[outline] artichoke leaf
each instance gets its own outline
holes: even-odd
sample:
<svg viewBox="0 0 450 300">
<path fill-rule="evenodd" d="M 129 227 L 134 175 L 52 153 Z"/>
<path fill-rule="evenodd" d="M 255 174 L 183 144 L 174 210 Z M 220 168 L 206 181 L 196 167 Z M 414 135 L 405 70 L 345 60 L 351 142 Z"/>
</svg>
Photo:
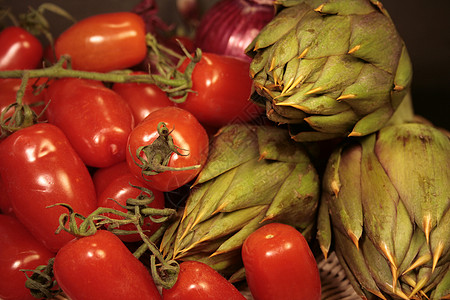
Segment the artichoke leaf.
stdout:
<svg viewBox="0 0 450 300">
<path fill-rule="evenodd" d="M 443 271 L 444 275 L 435 288 L 432 293 L 430 299 L 433 300 L 444 299 L 449 298 L 450 294 L 450 264 L 449 264 L 446 271 Z"/>
<path fill-rule="evenodd" d="M 309 94 L 326 93 L 337 91 L 342 91 L 347 86 L 353 84 L 360 73 L 364 65 L 364 62 L 358 59 L 348 55 L 336 55 L 327 57 L 327 60 L 321 71 L 319 78 L 315 82 L 312 89 L 308 92 Z M 339 73 L 339 77 L 335 75 Z"/>
<path fill-rule="evenodd" d="M 392 78 L 384 71 L 369 64 L 365 64 L 362 69 L 356 81 L 344 89 L 341 96 L 337 99 L 348 104 L 358 115 L 366 115 L 385 105 L 390 104 L 391 95 L 390 93 L 390 89 L 393 84 Z"/>
<path fill-rule="evenodd" d="M 381 107 L 367 115 L 366 115 L 356 122 L 355 127 L 354 125 L 352 132 L 348 135 L 353 137 L 365 136 L 375 132 L 384 126 L 391 118 L 394 112 L 394 111 L 390 104 Z"/>
<path fill-rule="evenodd" d="M 272 47 L 273 49 L 269 58 L 270 64 L 270 68 L 269 70 L 281 68 L 291 60 L 297 56 L 298 56 L 298 42 L 296 39 L 294 30 L 292 30 L 280 38 L 276 44 Z"/>
<path fill-rule="evenodd" d="M 221 198 L 217 206 L 216 212 L 230 212 L 249 207 L 270 204 L 272 200 L 280 188 L 282 183 L 295 166 L 294 164 L 284 163 L 275 161 L 259 160 L 256 158 L 246 163 L 241 165 L 236 172 L 235 179 L 231 182 L 227 191 Z"/>
<path fill-rule="evenodd" d="M 352 15 L 357 14 L 364 15 L 372 12 L 376 9 L 368 1 L 352 0 L 335 0 L 333 1 L 328 1 L 324 3 L 324 4 L 320 6 L 320 13 L 326 14 L 339 15 Z"/>
<path fill-rule="evenodd" d="M 397 31 L 394 25 L 390 19 L 384 15 L 377 12 L 364 15 L 352 15 L 351 18 L 351 35 L 349 48 L 351 55 L 375 66 L 391 74 L 396 74 L 397 65 L 403 48 L 403 42 L 399 36 Z"/>
<path fill-rule="evenodd" d="M 255 157 L 255 153 L 258 153 L 258 144 L 254 142 L 256 137 L 254 132 L 250 126 L 241 126 L 236 124 L 221 128 L 214 138 L 209 151 L 208 161 L 198 176 L 195 185 L 211 179 Z"/>
<path fill-rule="evenodd" d="M 257 36 L 249 45 L 245 51 L 248 55 L 252 56 L 252 52 L 262 48 L 265 48 L 273 44 L 279 40 L 279 38 L 283 36 L 289 32 L 299 21 L 304 14 L 310 9 L 308 5 L 301 4 L 281 10 L 277 15 L 278 17 L 272 20 L 264 27 L 260 31 Z"/>
<path fill-rule="evenodd" d="M 336 101 L 336 99 L 326 94 L 322 94 L 324 95 L 319 95 L 306 98 L 305 100 L 300 103 L 297 107 L 307 113 L 313 115 L 315 114 L 320 115 L 333 115 L 337 114 L 342 113 L 349 110 L 349 106 L 347 103 L 340 101 Z"/>
<path fill-rule="evenodd" d="M 284 181 L 270 204 L 265 216 L 265 220 L 282 221 L 296 228 L 302 232 L 315 220 L 318 207 L 320 190 L 318 175 L 312 165 L 307 165 L 297 164 L 292 172 Z M 309 235 L 304 237 L 309 240 Z"/>
<path fill-rule="evenodd" d="M 364 214 L 364 231 L 377 247 L 395 268 L 398 268 L 398 263 L 395 258 L 394 235 L 395 226 L 393 220 L 397 220 L 397 208 L 400 198 L 395 188 L 375 155 L 374 151 L 376 136 L 372 135 L 362 138 L 361 182 L 363 182 L 361 190 L 361 196 Z"/>
<path fill-rule="evenodd" d="M 353 126 L 358 121 L 358 117 L 355 112 L 350 109 L 333 115 L 314 115 L 308 116 L 305 120 L 312 128 L 320 132 L 333 133 L 345 132 L 349 133 Z"/>
<path fill-rule="evenodd" d="M 369 271 L 376 283 L 379 288 L 385 293 L 392 295 L 396 295 L 406 299 L 406 293 L 399 289 L 398 280 L 399 275 L 396 268 L 387 260 L 384 254 L 380 252 L 377 245 L 376 245 L 365 235 L 361 240 L 361 250 L 365 258 L 367 267 Z"/>
<path fill-rule="evenodd" d="M 394 80 L 395 90 L 400 91 L 406 90 L 410 87 L 412 80 L 413 69 L 412 64 L 407 48 L 403 46 L 399 61 L 395 75 Z"/>
<path fill-rule="evenodd" d="M 359 247 L 359 240 L 363 232 L 363 217 L 361 187 L 360 179 L 361 173 L 361 150 L 359 145 L 355 144 L 342 151 L 335 151 L 331 156 L 324 177 L 325 186 L 328 187 L 326 191 L 328 197 L 328 207 L 334 212 L 331 216 L 333 223 L 342 233 L 346 235 L 352 240 L 356 247 Z"/>
<path fill-rule="evenodd" d="M 450 264 L 450 240 L 449 236 L 450 220 L 450 207 L 441 219 L 437 227 L 431 232 L 430 237 L 430 247 L 433 254 L 433 268 L 440 264 Z"/>
<path fill-rule="evenodd" d="M 262 205 L 257 207 L 250 207 L 227 213 L 221 213 L 216 215 L 188 230 L 188 233 L 183 238 L 179 240 L 179 245 L 176 247 L 175 256 L 180 256 L 191 251 L 197 247 L 201 248 L 203 244 L 231 234 L 237 231 L 259 214 L 262 210 L 266 210 L 268 206 Z M 180 252 L 180 255 L 176 254 Z"/>
<path fill-rule="evenodd" d="M 214 252 L 211 256 L 212 256 L 235 250 L 239 250 L 248 236 L 257 229 L 267 223 L 267 222 L 262 221 L 266 214 L 266 210 L 261 210 L 260 213 L 251 220 L 238 231 L 221 244 Z"/>
<path fill-rule="evenodd" d="M 351 270 L 349 274 L 357 279 L 358 284 L 361 288 L 362 291 L 366 290 L 382 299 L 386 299 L 382 293 L 379 289 L 370 272 L 365 259 L 361 250 L 357 248 L 349 238 L 337 230 L 335 230 L 334 235 L 335 241 L 337 245 L 336 249 L 336 253 L 340 261 L 344 262 L 343 264 L 347 265 L 349 270 Z M 341 251 L 345 248 L 345 256 Z"/>
<path fill-rule="evenodd" d="M 450 155 L 450 144 L 447 136 L 440 131 L 430 126 L 416 123 L 387 127 L 381 130 L 377 143 L 376 152 L 382 165 L 396 189 L 417 226 L 424 232 L 428 240 L 431 232 L 439 223 L 444 214 L 450 207 Z"/>
<path fill-rule="evenodd" d="M 316 27 L 317 34 L 307 53 L 304 57 L 309 59 L 340 55 L 348 51 L 350 38 L 350 18 L 343 16 L 335 16 L 331 18 L 323 18 L 323 22 L 321 22 L 320 27 Z M 303 22 L 307 22 L 310 20 L 303 20 Z"/>
<path fill-rule="evenodd" d="M 305 166 L 309 164 L 310 160 L 306 149 L 300 144 L 292 141 L 288 131 L 284 129 L 276 127 L 256 127 L 256 134 L 258 139 L 258 143 L 260 158 L 261 159 L 283 162 L 300 164 Z"/>
<path fill-rule="evenodd" d="M 328 203 L 326 196 L 322 195 L 319 207 L 317 219 L 317 231 L 316 238 L 319 244 L 322 253 L 327 260 L 329 254 L 332 242 L 332 231 L 330 218 L 329 214 Z"/>
<path fill-rule="evenodd" d="M 197 224 L 207 219 L 218 211 L 221 201 L 226 196 L 224 196 L 227 192 L 236 175 L 238 168 L 233 169 L 228 171 L 217 177 L 213 180 L 208 181 L 203 184 L 201 188 L 198 186 L 193 189 L 186 203 L 185 214 L 190 216 L 195 221 L 189 226 L 193 227 Z M 192 203 L 197 202 L 196 210 L 188 210 Z M 201 198 L 198 201 L 197 198 Z"/>
</svg>

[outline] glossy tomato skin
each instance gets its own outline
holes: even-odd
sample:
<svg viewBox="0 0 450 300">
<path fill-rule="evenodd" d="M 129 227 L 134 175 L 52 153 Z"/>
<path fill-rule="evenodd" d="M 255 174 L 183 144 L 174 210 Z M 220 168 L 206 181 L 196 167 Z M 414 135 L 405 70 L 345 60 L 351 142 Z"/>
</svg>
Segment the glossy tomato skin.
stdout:
<svg viewBox="0 0 450 300">
<path fill-rule="evenodd" d="M 245 300 L 246 298 L 238 291 L 236 287 L 229 282 L 215 270 L 209 266 L 201 262 L 193 261 L 185 261 L 180 264 L 180 272 L 178 276 L 177 281 L 171 289 L 163 289 L 162 294 L 164 300 L 176 300 L 180 299 L 187 300 L 220 300 L 224 299 L 231 300 Z"/>
<path fill-rule="evenodd" d="M 128 171 L 128 172 L 115 178 L 112 178 L 108 185 L 98 197 L 98 207 L 105 207 L 112 208 L 119 211 L 126 212 L 128 211 L 119 205 L 127 205 L 127 199 L 136 199 L 142 192 L 144 196 L 149 197 L 152 196 L 132 186 L 142 186 L 141 181 Z M 160 209 L 164 209 L 164 196 L 163 192 L 157 190 L 153 190 L 152 193 L 154 197 L 153 201 L 147 206 L 150 207 Z M 150 220 L 150 218 L 145 218 L 142 227 L 146 235 L 151 236 L 161 225 L 161 223 L 155 223 Z M 117 235 L 123 242 L 134 242 L 141 241 L 142 239 L 139 234 L 131 234 L 127 235 Z M 135 231 L 136 227 L 130 223 L 119 227 L 118 229 L 122 230 Z M 109 214 L 105 214 L 112 218 L 119 219 L 123 218 Z"/>
<path fill-rule="evenodd" d="M 233 57 L 225 56 L 204 52 L 200 61 L 196 65 L 192 74 L 192 89 L 195 93 L 189 93 L 185 102 L 178 104 L 179 107 L 189 111 L 203 124 L 217 128 L 232 123 L 240 123 L 247 122 L 262 114 L 263 109 L 249 100 L 251 93 L 252 80 L 249 75 L 249 63 Z M 186 58 L 180 69 L 183 72 L 189 62 Z"/>
<path fill-rule="evenodd" d="M 42 59 L 43 53 L 43 46 L 39 40 L 29 32 L 22 28 L 14 26 L 10 26 L 0 32 L 0 70 L 30 69 L 34 69 L 38 67 Z"/>
<path fill-rule="evenodd" d="M 126 160 L 131 171 L 136 177 L 141 179 L 146 186 L 165 192 L 174 190 L 188 183 L 196 177 L 205 163 L 208 155 L 209 147 L 209 139 L 207 133 L 203 127 L 192 114 L 185 110 L 175 107 L 166 107 L 153 112 L 146 117 L 141 123 L 136 126 L 130 134 L 128 140 Z M 201 167 L 196 169 L 180 171 L 165 171 L 156 175 L 145 176 L 145 180 L 142 179 L 141 168 L 134 162 L 139 162 L 136 156 L 136 152 L 139 147 L 151 144 L 158 136 L 157 127 L 159 122 L 164 122 L 169 130 L 172 130 L 171 135 L 173 139 L 175 146 L 179 147 L 181 155 L 173 153 L 169 161 L 168 167 L 186 167 L 200 165 Z M 141 156 L 146 156 L 142 153 Z"/>
<path fill-rule="evenodd" d="M 92 179 L 85 165 L 70 144 L 63 132 L 56 126 L 46 123 L 39 123 L 20 130 L 9 136 L 0 143 L 0 176 L 10 200 L 14 213 L 27 229 L 51 251 L 55 252 L 68 242 L 73 239 L 72 235 L 64 231 L 58 234 L 54 234 L 59 224 L 58 220 L 60 215 L 68 211 L 61 207 L 46 208 L 56 203 L 65 203 L 71 205 L 75 211 L 85 216 L 89 215 L 96 207 L 96 196 Z"/>
<path fill-rule="evenodd" d="M 260 228 L 251 234 L 245 241 L 242 248 L 242 257 L 246 273 L 247 282 L 251 292 L 255 300 L 301 299 L 316 300 L 321 299 L 321 285 L 319 271 L 314 257 L 305 238 L 294 228 L 288 225 L 277 223 L 270 223 Z"/>
<path fill-rule="evenodd" d="M 125 160 L 126 145 L 128 136 L 134 126 L 134 119 L 130 108 L 120 95 L 98 82 L 89 80 L 73 78 L 66 78 L 53 82 L 48 89 L 45 99 L 48 104 L 46 114 L 49 122 L 61 128 L 79 155 L 88 166 L 100 168 L 110 166 L 121 161 Z"/>
<path fill-rule="evenodd" d="M 12 206 L 8 195 L 6 191 L 6 187 L 0 177 L 0 212 L 1 214 L 10 215 L 14 215 Z"/>
<path fill-rule="evenodd" d="M 112 88 L 115 92 L 122 96 L 123 99 L 127 101 L 131 109 L 132 109 L 136 124 L 140 123 L 148 114 L 158 109 L 169 106 L 174 106 L 174 102 L 169 99 L 165 92 L 162 91 L 157 85 L 140 83 L 115 83 Z M 146 74 L 143 72 L 136 72 L 136 74 Z"/>
<path fill-rule="evenodd" d="M 96 190 L 97 196 L 99 196 L 112 180 L 125 174 L 130 173 L 127 162 L 125 160 L 123 161 L 108 167 L 96 169 L 92 176 L 94 185 Z"/>
<path fill-rule="evenodd" d="M 35 299 L 25 285 L 26 278 L 21 269 L 34 269 L 40 265 L 46 265 L 49 259 L 55 255 L 42 245 L 42 243 L 35 239 L 23 225 L 15 217 L 0 214 L 0 299 L 7 300 L 31 300 Z M 27 275 L 32 275 L 29 271 Z"/>
<path fill-rule="evenodd" d="M 146 56 L 147 51 L 145 35 L 145 26 L 141 17 L 136 14 L 129 12 L 115 12 L 95 15 L 82 20 L 76 23 L 66 30 L 56 39 L 55 46 L 55 52 L 57 59 L 64 55 L 70 55 L 73 69 L 102 72 L 106 72 L 131 67 L 142 61 Z"/>
<path fill-rule="evenodd" d="M 154 300 L 161 299 L 161 295 L 157 289 L 149 272 L 144 266 L 128 249 L 119 238 L 109 231 L 99 230 L 93 235 L 72 241 L 62 248 L 56 255 L 54 265 L 54 275 L 59 285 L 68 297 L 72 300 L 94 299 L 99 300 L 129 300 L 133 299 Z"/>
</svg>

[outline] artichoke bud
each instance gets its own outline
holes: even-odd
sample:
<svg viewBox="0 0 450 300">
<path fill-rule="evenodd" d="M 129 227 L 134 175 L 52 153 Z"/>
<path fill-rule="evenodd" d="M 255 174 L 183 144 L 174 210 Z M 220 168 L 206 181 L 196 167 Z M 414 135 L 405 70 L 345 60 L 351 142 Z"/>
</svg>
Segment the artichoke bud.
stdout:
<svg viewBox="0 0 450 300">
<path fill-rule="evenodd" d="M 179 213 L 179 217 L 167 230 L 161 242 L 161 250 L 165 256 L 172 259 L 189 260 L 195 259 L 209 264 L 225 275 L 233 275 L 243 264 L 237 262 L 240 258 L 240 249 L 245 239 L 258 228 L 269 222 L 282 222 L 296 227 L 307 239 L 311 239 L 312 229 L 315 224 L 318 207 L 320 186 L 317 172 L 302 144 L 292 140 L 287 129 L 271 126 L 263 126 L 243 124 L 225 126 L 215 136 L 211 145 L 208 160 L 192 187 L 185 206 Z"/>
<path fill-rule="evenodd" d="M 450 220 L 450 140 L 442 131 L 429 125 L 416 123 L 406 123 L 384 127 L 379 132 L 360 138 L 350 139 L 336 149 L 330 157 L 323 177 L 322 204 L 321 211 L 327 209 L 330 214 L 320 213 L 318 240 L 325 255 L 330 247 L 330 230 L 334 237 L 336 253 L 357 292 L 362 296 L 375 295 L 382 299 L 421 299 L 423 295 L 427 299 L 440 299 L 450 294 L 450 238 L 449 234 Z M 332 223 L 331 230 L 327 222 L 327 218 Z"/>
<path fill-rule="evenodd" d="M 277 0 L 277 14 L 259 33 L 246 49 L 246 53 L 252 58 L 250 74 L 253 79 L 254 93 L 265 98 L 266 113 L 269 119 L 278 123 L 286 123 L 296 129 L 295 139 L 299 141 L 313 141 L 350 136 L 364 136 L 377 131 L 389 121 L 409 90 L 412 77 L 412 65 L 405 45 L 388 14 L 379 1 L 370 0 Z M 410 121 L 413 115 L 405 116 L 405 121 Z"/>
</svg>

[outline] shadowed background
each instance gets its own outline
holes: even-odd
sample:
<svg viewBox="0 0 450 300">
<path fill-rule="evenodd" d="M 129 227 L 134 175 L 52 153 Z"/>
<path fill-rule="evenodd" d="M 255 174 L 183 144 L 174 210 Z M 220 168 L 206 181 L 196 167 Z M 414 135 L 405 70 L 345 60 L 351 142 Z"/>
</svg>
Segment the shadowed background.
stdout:
<svg viewBox="0 0 450 300">
<path fill-rule="evenodd" d="M 423 0 L 384 0 L 382 2 L 389 12 L 406 44 L 413 63 L 414 73 L 412 88 L 413 103 L 416 113 L 428 119 L 436 125 L 450 130 L 450 98 L 449 94 L 450 86 L 450 19 L 447 14 L 450 10 L 450 0 L 442 0 L 429 1 Z M 14 13 L 24 12 L 28 6 L 36 7 L 40 4 L 46 2 L 52 2 L 67 10 L 78 20 L 99 13 L 131 10 L 140 0 L 134 0 L 11 0 L 3 0 L 2 4 L 11 7 Z M 175 0 L 157 0 L 159 13 L 168 24 L 180 22 L 180 17 L 175 10 Z M 48 18 L 52 24 L 55 36 L 68 27 L 71 23 L 49 13 Z M 198 0 L 207 9 L 218 0 Z"/>
</svg>

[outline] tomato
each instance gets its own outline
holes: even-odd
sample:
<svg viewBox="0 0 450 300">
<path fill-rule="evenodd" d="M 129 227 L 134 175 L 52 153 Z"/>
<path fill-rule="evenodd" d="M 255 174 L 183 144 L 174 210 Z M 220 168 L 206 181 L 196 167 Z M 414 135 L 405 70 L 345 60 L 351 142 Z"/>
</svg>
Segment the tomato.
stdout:
<svg viewBox="0 0 450 300">
<path fill-rule="evenodd" d="M 6 191 L 6 187 L 0 177 L 0 213 L 2 214 L 13 215 L 13 210 L 9 196 L 8 196 Z"/>
<path fill-rule="evenodd" d="M 140 122 L 150 113 L 163 107 L 174 106 L 174 102 L 169 99 L 165 92 L 162 91 L 157 85 L 140 83 L 115 83 L 112 89 L 126 100 L 131 108 L 137 125 Z M 136 74 L 147 74 L 143 72 L 136 72 Z"/>
<path fill-rule="evenodd" d="M 43 244 L 33 237 L 23 225 L 14 216 L 0 215 L 0 299 L 7 300 L 30 300 L 35 299 L 30 292 L 25 286 L 26 276 L 20 269 L 34 269 L 38 266 L 47 264 L 48 260 L 54 256 Z M 31 272 L 27 272 L 30 277 Z"/>
<path fill-rule="evenodd" d="M 182 103 L 177 106 L 189 111 L 203 124 L 215 127 L 220 127 L 232 123 L 247 122 L 262 114 L 263 109 L 249 100 L 251 93 L 252 80 L 249 75 L 249 63 L 236 58 L 209 53 L 203 53 L 201 59 L 196 65 L 192 74 L 192 89 L 194 92 L 188 94 L 187 99 Z M 183 73 L 190 60 L 186 59 L 180 69 Z"/>
<path fill-rule="evenodd" d="M 70 55 L 72 63 L 72 68 L 82 70 L 104 72 L 131 67 L 139 63 L 145 58 L 147 53 L 145 25 L 141 17 L 136 14 L 129 12 L 115 12 L 95 15 L 82 20 L 74 24 L 60 35 L 55 42 L 55 52 L 57 59 L 64 55 Z"/>
<path fill-rule="evenodd" d="M 34 87 L 38 86 L 45 83 L 45 79 L 37 79 L 31 78 L 28 82 L 22 99 L 23 103 L 28 105 L 32 105 L 32 109 L 36 112 L 37 115 L 40 115 L 44 108 L 44 93 L 38 91 L 34 92 Z M 0 79 L 0 112 L 4 110 L 7 106 L 16 102 L 17 91 L 19 90 L 22 81 L 18 78 L 7 78 L 3 79 Z M 10 110 L 9 112 L 4 115 L 4 120 L 5 119 L 11 116 L 14 110 Z M 44 121 L 44 118 L 39 119 Z"/>
<path fill-rule="evenodd" d="M 53 268 L 55 277 L 59 285 L 67 296 L 72 300 L 86 299 L 107 300 L 121 300 L 140 299 L 151 300 L 162 299 L 149 272 L 145 267 L 128 249 L 117 236 L 110 232 L 103 230 L 99 230 L 93 235 L 72 241 L 62 248 L 56 255 Z"/>
<path fill-rule="evenodd" d="M 206 264 L 195 261 L 185 261 L 180 264 L 180 271 L 175 285 L 170 289 L 162 289 L 163 300 L 173 300 L 177 299 L 190 300 L 219 300 L 223 299 L 232 300 L 245 300 L 246 298 L 238 291 L 236 287 L 229 282 L 215 270 Z"/>
<path fill-rule="evenodd" d="M 0 70 L 30 69 L 34 69 L 38 67 L 42 59 L 43 53 L 43 47 L 40 41 L 34 36 L 23 28 L 14 26 L 11 26 L 4 29 L 0 32 Z"/>
<path fill-rule="evenodd" d="M 141 181 L 129 171 L 123 175 L 111 179 L 110 183 L 103 191 L 98 198 L 97 206 L 112 208 L 124 212 L 128 211 L 119 205 L 127 205 L 127 199 L 135 199 L 139 197 L 142 191 L 143 196 L 150 197 L 152 196 L 133 186 L 142 186 Z M 147 206 L 152 208 L 163 209 L 164 207 L 164 196 L 163 192 L 157 190 L 153 190 L 152 193 L 154 197 L 153 201 Z M 155 223 L 148 217 L 144 219 L 144 225 L 142 225 L 142 229 L 144 230 L 146 235 L 151 236 L 161 225 L 161 223 Z M 125 242 L 136 242 L 141 240 L 140 234 L 130 234 L 128 235 L 119 235 L 120 239 Z M 135 231 L 136 227 L 130 223 L 119 227 L 120 230 Z M 115 219 L 123 219 L 118 216 L 114 216 L 110 214 L 105 214 Z"/>
<path fill-rule="evenodd" d="M 125 160 L 126 145 L 128 136 L 134 125 L 134 121 L 130 107 L 122 97 L 99 82 L 74 78 L 67 78 L 54 81 L 48 89 L 45 99 L 49 103 L 46 113 L 49 122 L 61 128 L 77 152 L 86 164 L 92 167 L 106 167 Z"/>
<path fill-rule="evenodd" d="M 162 191 L 172 191 L 193 180 L 198 174 L 205 163 L 208 155 L 209 139 L 205 130 L 193 115 L 187 111 L 176 107 L 166 107 L 149 114 L 141 123 L 134 128 L 130 134 L 128 139 L 126 160 L 132 173 L 139 178 L 144 179 L 143 181 L 148 187 Z M 180 154 L 172 153 L 167 166 L 176 168 L 198 166 L 199 164 L 199 168 L 187 170 L 166 171 L 153 175 L 142 175 L 141 163 L 136 155 L 137 150 L 143 146 L 151 145 L 159 136 L 157 129 L 159 122 L 164 122 L 168 129 L 173 140 L 173 144 L 177 147 Z M 141 151 L 139 155 L 144 159 L 150 159 Z"/>
<path fill-rule="evenodd" d="M 125 160 L 123 161 L 108 167 L 96 169 L 92 176 L 93 181 L 96 191 L 98 197 L 108 185 L 112 179 L 119 177 L 130 172 L 128 166 L 127 162 Z"/>
<path fill-rule="evenodd" d="M 85 216 L 89 215 L 96 207 L 96 196 L 94 186 L 90 175 L 86 167 L 67 139 L 63 132 L 56 126 L 46 123 L 39 123 L 20 130 L 9 136 L 0 143 L 0 176 L 12 205 L 14 214 L 38 240 L 42 241 L 47 248 L 55 252 L 74 237 L 65 231 L 55 234 L 58 224 L 59 216 L 68 211 L 61 207 L 46 208 L 56 203 L 66 203 L 72 206 L 75 211 Z"/>
<path fill-rule="evenodd" d="M 307 242 L 301 233 L 293 227 L 288 225 L 277 223 L 271 223 L 261 227 L 251 234 L 245 241 L 242 248 L 242 256 L 248 285 L 255 300 L 296 299 L 301 299 L 316 300 L 321 299 L 321 286 L 320 277 L 316 261 L 309 247 Z"/>
</svg>

